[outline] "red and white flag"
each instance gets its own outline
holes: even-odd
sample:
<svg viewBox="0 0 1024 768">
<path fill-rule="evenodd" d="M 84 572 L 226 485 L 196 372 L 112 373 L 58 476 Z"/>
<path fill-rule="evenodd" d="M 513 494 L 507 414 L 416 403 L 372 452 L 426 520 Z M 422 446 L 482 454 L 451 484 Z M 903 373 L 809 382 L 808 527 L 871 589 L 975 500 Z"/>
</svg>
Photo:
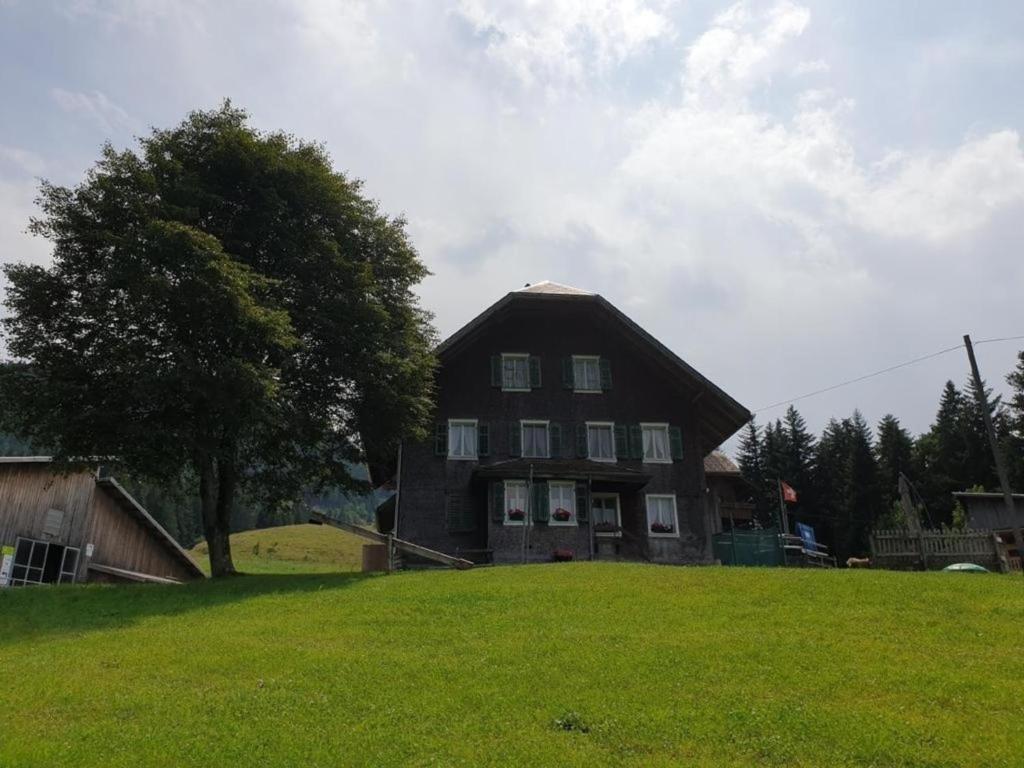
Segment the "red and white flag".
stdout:
<svg viewBox="0 0 1024 768">
<path fill-rule="evenodd" d="M 785 482 L 780 480 L 780 484 L 783 500 L 788 503 L 796 503 L 798 500 L 797 492 Z"/>
</svg>

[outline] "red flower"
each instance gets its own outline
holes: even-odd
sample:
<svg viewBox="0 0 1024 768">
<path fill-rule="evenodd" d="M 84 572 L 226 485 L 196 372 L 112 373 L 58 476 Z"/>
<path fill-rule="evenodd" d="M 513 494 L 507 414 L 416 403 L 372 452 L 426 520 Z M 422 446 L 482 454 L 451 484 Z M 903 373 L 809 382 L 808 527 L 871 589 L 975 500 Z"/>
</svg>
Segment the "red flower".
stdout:
<svg viewBox="0 0 1024 768">
<path fill-rule="evenodd" d="M 652 533 L 671 533 L 675 530 L 673 526 L 665 523 L 656 522 L 650 525 L 650 529 Z"/>
<path fill-rule="evenodd" d="M 556 508 L 552 514 L 552 516 L 555 520 L 562 521 L 568 521 L 572 518 L 572 514 L 570 511 L 563 508 Z"/>
<path fill-rule="evenodd" d="M 508 520 L 523 520 L 525 516 L 524 510 L 519 509 L 512 509 L 507 512 Z"/>
</svg>

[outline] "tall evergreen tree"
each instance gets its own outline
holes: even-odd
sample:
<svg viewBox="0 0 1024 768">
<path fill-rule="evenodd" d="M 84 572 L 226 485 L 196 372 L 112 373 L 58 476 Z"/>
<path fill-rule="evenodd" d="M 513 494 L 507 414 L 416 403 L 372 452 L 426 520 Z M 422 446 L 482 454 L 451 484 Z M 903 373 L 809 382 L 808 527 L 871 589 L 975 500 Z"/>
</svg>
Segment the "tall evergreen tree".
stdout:
<svg viewBox="0 0 1024 768">
<path fill-rule="evenodd" d="M 899 420 L 892 414 L 888 414 L 883 417 L 878 426 L 878 440 L 876 446 L 876 456 L 878 468 L 879 491 L 883 512 L 889 512 L 899 498 L 898 479 L 901 472 L 910 475 L 912 471 L 913 440 L 910 435 L 900 424 Z"/>
<path fill-rule="evenodd" d="M 967 450 L 964 427 L 965 398 L 952 381 L 946 381 L 935 420 L 928 432 L 921 436 L 915 444 L 915 482 L 926 503 L 930 525 L 951 524 L 953 505 L 952 491 L 967 487 L 963 478 Z"/>
<path fill-rule="evenodd" d="M 790 509 L 796 517 L 801 519 L 813 517 L 816 504 L 816 496 L 813 478 L 815 439 L 807 429 L 806 422 L 794 406 L 790 405 L 785 415 L 784 432 L 782 479 L 798 491 L 798 502 Z"/>
<path fill-rule="evenodd" d="M 848 521 L 843 534 L 836 542 L 837 555 L 841 557 L 865 553 L 868 548 L 868 536 L 874 523 L 883 513 L 879 491 L 878 470 L 870 427 L 860 412 L 856 409 L 849 423 L 846 481 L 847 485 L 842 515 Z"/>
<path fill-rule="evenodd" d="M 772 510 L 768 497 L 768 481 L 765 474 L 765 470 L 760 431 L 753 418 L 747 424 L 740 439 L 737 458 L 740 470 L 742 474 L 755 490 L 755 513 L 757 521 L 763 526 L 768 526 L 772 524 Z"/>
<path fill-rule="evenodd" d="M 1007 462 L 1011 485 L 1016 492 L 1024 492 L 1024 350 L 1018 353 L 1017 366 L 1008 376 L 1006 380 L 1010 387 L 1010 396 L 1007 404 L 1006 423 Z"/>
</svg>

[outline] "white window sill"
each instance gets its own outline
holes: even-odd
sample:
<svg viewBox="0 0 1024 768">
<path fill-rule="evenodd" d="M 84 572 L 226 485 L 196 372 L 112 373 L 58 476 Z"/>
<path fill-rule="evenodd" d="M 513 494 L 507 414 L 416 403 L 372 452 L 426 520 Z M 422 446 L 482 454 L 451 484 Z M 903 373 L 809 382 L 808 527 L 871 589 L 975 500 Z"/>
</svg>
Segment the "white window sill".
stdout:
<svg viewBox="0 0 1024 768">
<path fill-rule="evenodd" d="M 573 520 L 567 521 L 558 521 L 554 519 L 550 519 L 548 523 L 549 527 L 577 527 L 577 521 Z"/>
<path fill-rule="evenodd" d="M 530 388 L 514 388 L 502 387 L 501 392 L 530 392 L 533 390 Z"/>
<path fill-rule="evenodd" d="M 621 530 L 618 532 L 595 532 L 595 537 L 606 538 L 621 538 L 622 536 Z"/>
<path fill-rule="evenodd" d="M 477 456 L 453 456 L 449 455 L 447 458 L 453 461 L 477 461 L 479 457 Z"/>
<path fill-rule="evenodd" d="M 552 458 L 548 455 L 532 455 L 522 454 L 519 458 L 528 459 L 547 459 Z"/>
<path fill-rule="evenodd" d="M 614 457 L 610 458 L 588 457 L 588 460 L 596 462 L 607 463 L 617 463 L 617 458 Z"/>
<path fill-rule="evenodd" d="M 678 539 L 679 535 L 678 531 L 673 532 L 669 533 L 664 533 L 648 531 L 648 538 L 673 538 Z"/>
<path fill-rule="evenodd" d="M 603 390 L 599 389 L 575 389 L 572 391 L 576 394 L 603 394 Z"/>
<path fill-rule="evenodd" d="M 665 459 L 650 459 L 644 458 L 642 461 L 643 464 L 671 464 L 675 461 L 671 458 Z"/>
<path fill-rule="evenodd" d="M 510 520 L 506 519 L 503 524 L 504 526 L 513 527 L 520 527 L 524 525 L 526 521 L 519 520 L 521 521 Z"/>
</svg>

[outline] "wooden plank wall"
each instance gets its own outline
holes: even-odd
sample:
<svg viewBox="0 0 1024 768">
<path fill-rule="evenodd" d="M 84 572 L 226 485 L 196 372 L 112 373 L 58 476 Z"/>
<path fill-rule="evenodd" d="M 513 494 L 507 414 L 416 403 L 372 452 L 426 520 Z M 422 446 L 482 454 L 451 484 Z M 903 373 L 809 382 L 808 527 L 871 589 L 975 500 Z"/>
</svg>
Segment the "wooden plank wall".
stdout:
<svg viewBox="0 0 1024 768">
<path fill-rule="evenodd" d="M 86 537 L 94 546 L 93 562 L 127 570 L 182 580 L 193 579 L 197 576 L 170 552 L 169 546 L 149 527 L 141 522 L 134 513 L 124 508 L 123 503 L 104 487 L 97 487 L 94 497 L 93 511 Z"/>
<path fill-rule="evenodd" d="M 47 510 L 60 509 L 65 513 L 60 534 L 52 539 L 58 543 L 82 548 L 77 579 L 84 577 L 84 546 L 93 496 L 98 492 L 90 472 L 78 472 L 66 475 L 54 474 L 49 463 L 18 463 L 14 464 L 0 464 L 0 544 L 13 546 L 19 536 L 44 540 L 43 529 Z"/>
</svg>

